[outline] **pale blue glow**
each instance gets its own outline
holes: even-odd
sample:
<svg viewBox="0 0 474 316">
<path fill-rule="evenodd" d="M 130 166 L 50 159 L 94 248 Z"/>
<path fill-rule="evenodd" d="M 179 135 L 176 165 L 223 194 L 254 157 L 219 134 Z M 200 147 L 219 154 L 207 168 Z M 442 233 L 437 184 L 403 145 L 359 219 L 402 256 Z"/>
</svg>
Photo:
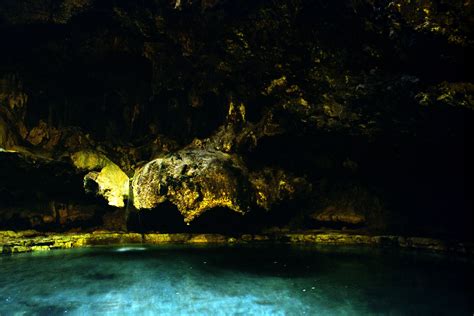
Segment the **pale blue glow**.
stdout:
<svg viewBox="0 0 474 316">
<path fill-rule="evenodd" d="M 129 247 L 120 247 L 116 249 L 117 252 L 121 252 L 134 251 L 142 251 L 147 249 L 144 247 L 131 246 Z"/>
<path fill-rule="evenodd" d="M 358 315 L 391 314 L 395 315 L 444 313 L 461 314 L 467 311 L 472 300 L 472 287 L 467 280 L 472 278 L 472 263 L 422 255 L 387 254 L 374 250 L 338 250 L 334 248 L 300 249 L 286 246 L 253 248 L 235 246 L 218 248 L 206 247 L 167 246 L 159 247 L 125 246 L 119 247 L 103 247 L 6 256 L 0 256 L 0 315 L 212 315 Z"/>
</svg>

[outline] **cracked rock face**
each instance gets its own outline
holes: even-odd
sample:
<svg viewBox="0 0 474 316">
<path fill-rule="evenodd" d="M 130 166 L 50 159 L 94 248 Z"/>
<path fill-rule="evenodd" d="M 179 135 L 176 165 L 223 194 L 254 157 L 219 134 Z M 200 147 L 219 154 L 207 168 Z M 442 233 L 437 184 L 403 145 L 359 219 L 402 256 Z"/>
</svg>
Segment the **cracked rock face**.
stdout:
<svg viewBox="0 0 474 316">
<path fill-rule="evenodd" d="M 256 172 L 250 172 L 238 156 L 210 149 L 186 149 L 151 161 L 136 171 L 132 181 L 133 193 L 133 204 L 138 209 L 151 209 L 164 202 L 169 201 L 176 206 L 188 223 L 209 209 L 224 207 L 232 210 L 238 213 L 245 214 L 253 208 L 259 207 L 268 211 L 275 204 L 282 201 L 291 199 L 297 195 L 296 191 L 303 192 L 307 191 L 308 185 L 304 179 L 292 176 L 283 171 L 269 168 Z"/>
<path fill-rule="evenodd" d="M 185 221 L 189 222 L 209 209 L 219 207 L 226 207 L 236 212 L 244 214 L 249 211 L 253 198 L 249 183 L 245 166 L 236 156 L 217 151 L 197 150 L 183 150 L 152 161 L 146 164 L 136 172 L 133 178 L 133 198 L 134 206 L 139 209 L 146 208 L 150 209 L 167 200 L 176 205 L 183 216 Z"/>
<path fill-rule="evenodd" d="M 5 171 L 0 180 L 0 212 L 23 219 L 26 207 L 34 209 L 35 216 L 52 214 L 51 202 L 75 205 L 90 198 L 100 206 L 104 200 L 115 209 L 93 215 L 117 226 L 113 219 L 123 217 L 125 203 L 132 200 L 136 208 L 161 212 L 164 201 L 175 205 L 188 223 L 213 208 L 232 210 L 253 220 L 262 214 L 262 227 L 275 216 L 278 226 L 302 219 L 297 229 L 312 221 L 351 222 L 418 233 L 423 226 L 440 233 L 472 230 L 472 204 L 465 183 L 469 183 L 467 172 L 472 157 L 465 158 L 465 144 L 472 143 L 474 120 L 474 88 L 471 61 L 474 49 L 472 31 L 474 2 L 459 0 L 343 0 L 339 1 L 285 0 L 226 1 L 217 0 L 121 1 L 84 0 L 1 0 L 0 5 L 0 36 L 6 44 L 0 51 L 0 154 L 0 169 Z"/>
</svg>

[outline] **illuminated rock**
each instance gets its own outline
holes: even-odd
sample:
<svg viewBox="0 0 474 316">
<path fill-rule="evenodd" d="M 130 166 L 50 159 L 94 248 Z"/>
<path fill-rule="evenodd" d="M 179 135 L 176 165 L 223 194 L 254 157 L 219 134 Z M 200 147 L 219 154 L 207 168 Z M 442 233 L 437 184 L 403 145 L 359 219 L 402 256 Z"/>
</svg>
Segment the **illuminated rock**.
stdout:
<svg viewBox="0 0 474 316">
<path fill-rule="evenodd" d="M 236 156 L 217 151 L 195 150 L 184 150 L 151 161 L 138 170 L 133 179 L 133 186 L 134 206 L 138 209 L 150 209 L 167 200 L 176 205 L 184 217 L 185 222 L 189 222 L 207 210 L 218 207 L 226 207 L 242 214 L 246 213 L 250 208 L 252 197 L 249 183 L 245 176 L 247 172 L 246 168 Z"/>
<path fill-rule="evenodd" d="M 125 203 L 124 200 L 129 196 L 129 178 L 118 166 L 103 155 L 99 153 L 91 151 L 79 151 L 70 156 L 74 164 L 78 169 L 91 170 L 101 170 L 99 171 L 90 171 L 84 178 L 84 185 L 87 190 L 91 190 L 91 187 L 95 187 L 90 182 L 97 184 L 96 192 L 97 194 L 102 196 L 107 200 L 109 205 L 119 207 L 124 207 Z"/>
<path fill-rule="evenodd" d="M 218 207 L 225 207 L 242 214 L 246 213 L 253 207 L 259 207 L 269 211 L 276 202 L 293 198 L 298 190 L 305 192 L 308 187 L 307 183 L 301 178 L 294 177 L 281 170 L 266 168 L 258 172 L 249 172 L 244 164 L 237 156 L 213 150 L 205 150 L 187 149 L 153 160 L 137 170 L 132 182 L 133 190 L 133 204 L 138 209 L 151 209 L 168 200 L 175 205 L 184 217 L 185 222 L 190 222 L 207 210 Z"/>
<path fill-rule="evenodd" d="M 281 201 L 293 199 L 297 195 L 303 195 L 308 193 L 311 187 L 303 178 L 293 176 L 280 169 L 263 168 L 263 170 L 251 173 L 250 178 L 255 194 L 255 201 L 258 206 L 268 211 L 270 210 L 273 205 Z"/>
<path fill-rule="evenodd" d="M 470 199 L 465 193 L 465 143 L 472 143 L 468 127 L 473 126 L 474 88 L 468 57 L 473 55 L 472 20 L 474 1 L 397 0 L 391 1 L 249 1 L 241 5 L 219 0 L 177 1 L 0 0 L 0 18 L 5 46 L 2 51 L 0 85 L 0 225 L 10 226 L 12 214 L 36 227 L 57 223 L 47 207 L 53 201 L 84 204 L 83 187 L 106 198 L 110 205 L 124 207 L 129 193 L 129 176 L 135 173 L 135 206 L 150 209 L 166 200 L 177 206 L 188 222 L 212 207 L 227 207 L 241 214 L 256 208 L 271 211 L 276 204 L 302 193 L 306 200 L 289 210 L 291 225 L 301 217 L 301 228 L 311 224 L 310 213 L 320 222 L 363 223 L 366 228 L 397 227 L 419 233 L 449 233 L 472 236 Z M 375 190 L 382 204 L 362 198 L 359 191 L 348 199 L 334 188 L 347 183 L 360 183 Z M 104 225 L 121 229 L 124 210 L 107 214 Z M 292 172 L 306 178 L 317 187 L 312 193 L 302 189 L 303 180 L 291 177 Z M 64 218 L 81 219 L 71 210 Z M 393 216 L 382 216 L 385 204 Z M 273 225 L 271 213 L 262 225 Z"/>
</svg>

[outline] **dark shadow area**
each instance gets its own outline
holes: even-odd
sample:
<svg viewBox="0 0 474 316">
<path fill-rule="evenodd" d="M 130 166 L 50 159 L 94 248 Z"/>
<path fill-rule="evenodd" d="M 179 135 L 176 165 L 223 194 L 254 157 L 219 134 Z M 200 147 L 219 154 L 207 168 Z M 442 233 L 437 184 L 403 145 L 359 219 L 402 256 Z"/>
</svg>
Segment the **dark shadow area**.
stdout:
<svg viewBox="0 0 474 316">
<path fill-rule="evenodd" d="M 472 155 L 466 151 L 466 144 L 472 142 L 474 115 L 467 110 L 439 109 L 426 114 L 419 121 L 413 135 L 404 136 L 393 132 L 384 133 L 372 138 L 331 133 L 304 135 L 293 135 L 289 134 L 261 139 L 256 149 L 247 156 L 248 165 L 256 169 L 269 165 L 289 170 L 298 175 L 306 176 L 313 184 L 317 199 L 327 198 L 328 194 L 337 195 L 337 188 L 342 187 L 348 189 L 362 187 L 373 193 L 384 202 L 384 206 L 391 214 L 389 230 L 396 234 L 434 236 L 441 238 L 458 238 L 472 241 L 473 223 L 472 185 L 468 179 L 472 171 L 469 163 L 472 159 Z"/>
<path fill-rule="evenodd" d="M 151 210 L 134 210 L 129 213 L 128 222 L 127 226 L 130 231 L 143 232 L 178 233 L 212 233 L 233 235 L 237 235 L 245 233 L 258 233 L 267 228 L 281 228 L 293 225 L 298 225 L 297 229 L 314 228 L 314 223 L 310 222 L 304 222 L 304 218 L 298 218 L 300 215 L 299 211 L 304 205 L 303 201 L 288 201 L 275 206 L 271 211 L 266 211 L 257 207 L 244 215 L 227 208 L 214 208 L 207 211 L 195 219 L 188 225 L 183 221 L 183 217 L 175 206 L 169 202 L 164 202 L 157 207 Z"/>
<path fill-rule="evenodd" d="M 240 233 L 248 231 L 250 224 L 249 220 L 240 214 L 226 208 L 216 208 L 209 210 L 194 220 L 188 225 L 184 222 L 183 217 L 176 207 L 169 202 L 165 202 L 150 210 L 141 210 L 129 212 L 128 229 L 132 231 L 145 232 L 176 233 L 220 233 L 227 234 Z"/>
<path fill-rule="evenodd" d="M 188 229 L 183 220 L 182 216 L 176 207 L 172 204 L 168 202 L 160 203 L 155 209 L 147 210 L 148 209 L 139 210 L 134 210 L 129 213 L 127 226 L 130 231 L 145 232 L 151 232 L 153 231 L 165 233 L 179 233 L 186 232 Z"/>
<path fill-rule="evenodd" d="M 93 194 L 87 194 L 83 187 L 84 172 L 76 172 L 70 164 L 66 162 L 46 160 L 37 160 L 26 158 L 18 158 L 17 153 L 1 153 L 0 158 L 0 197 L 2 208 L 0 215 L 0 229 L 12 229 L 16 230 L 31 229 L 42 231 L 66 231 L 70 229 L 87 230 L 103 226 L 103 215 L 114 210 L 102 197 L 98 197 Z"/>
<path fill-rule="evenodd" d="M 249 221 L 243 215 L 236 212 L 230 209 L 226 208 L 214 208 L 207 211 L 203 214 L 191 222 L 189 227 L 191 232 L 202 233 L 214 233 L 231 234 L 235 233 L 244 232 L 248 230 Z"/>
<path fill-rule="evenodd" d="M 27 219 L 29 218 L 22 217 L 18 214 L 13 214 L 12 216 L 7 219 L 0 221 L 0 229 L 9 230 L 26 230 L 31 229 L 33 228 L 31 222 Z"/>
</svg>

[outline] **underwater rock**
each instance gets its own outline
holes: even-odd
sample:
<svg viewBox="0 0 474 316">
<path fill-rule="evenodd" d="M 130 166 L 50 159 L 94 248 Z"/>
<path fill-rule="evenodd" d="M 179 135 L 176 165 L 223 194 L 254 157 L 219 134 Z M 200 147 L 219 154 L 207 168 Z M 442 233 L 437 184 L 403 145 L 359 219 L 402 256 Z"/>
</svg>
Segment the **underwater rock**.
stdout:
<svg viewBox="0 0 474 316">
<path fill-rule="evenodd" d="M 97 191 L 93 193 L 103 196 L 107 200 L 109 205 L 119 207 L 124 207 L 125 203 L 124 200 L 129 196 L 129 178 L 118 166 L 102 154 L 92 151 L 80 151 L 71 155 L 72 162 L 78 169 L 89 170 L 100 170 L 98 171 L 90 171 L 84 178 L 84 186 L 87 191 Z M 92 181 L 95 185 L 91 184 Z"/>
</svg>

